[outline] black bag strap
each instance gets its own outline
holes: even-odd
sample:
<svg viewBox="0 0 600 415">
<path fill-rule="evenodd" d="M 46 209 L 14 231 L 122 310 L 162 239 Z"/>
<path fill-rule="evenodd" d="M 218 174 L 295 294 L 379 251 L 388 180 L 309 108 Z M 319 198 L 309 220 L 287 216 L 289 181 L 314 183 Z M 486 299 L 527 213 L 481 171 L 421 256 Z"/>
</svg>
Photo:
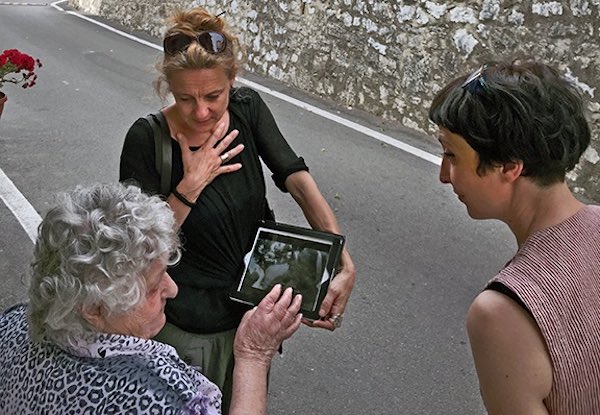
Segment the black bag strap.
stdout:
<svg viewBox="0 0 600 415">
<path fill-rule="evenodd" d="M 150 114 L 145 117 L 152 128 L 153 132 L 155 152 L 155 167 L 160 176 L 160 193 L 166 197 L 170 194 L 172 167 L 172 144 L 167 122 L 162 112 L 160 111 L 154 114 Z"/>
</svg>

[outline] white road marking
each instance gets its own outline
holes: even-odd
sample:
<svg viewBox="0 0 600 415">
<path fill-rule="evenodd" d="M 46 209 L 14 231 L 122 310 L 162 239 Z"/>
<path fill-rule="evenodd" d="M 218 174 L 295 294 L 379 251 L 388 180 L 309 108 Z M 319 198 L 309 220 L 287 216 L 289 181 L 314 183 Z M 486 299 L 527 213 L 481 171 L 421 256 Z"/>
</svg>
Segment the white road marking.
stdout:
<svg viewBox="0 0 600 415">
<path fill-rule="evenodd" d="M 1 168 L 0 171 L 0 197 L 19 222 L 28 235 L 32 242 L 35 242 L 37 235 L 37 227 L 41 221 L 41 217 L 33 207 L 21 193 Z"/>
</svg>

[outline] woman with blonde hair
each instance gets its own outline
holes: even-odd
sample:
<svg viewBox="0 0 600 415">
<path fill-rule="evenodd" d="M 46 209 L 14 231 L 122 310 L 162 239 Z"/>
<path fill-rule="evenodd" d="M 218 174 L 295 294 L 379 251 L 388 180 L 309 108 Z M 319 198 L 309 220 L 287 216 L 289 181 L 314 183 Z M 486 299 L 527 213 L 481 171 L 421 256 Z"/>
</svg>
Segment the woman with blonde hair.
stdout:
<svg viewBox="0 0 600 415">
<path fill-rule="evenodd" d="M 227 28 L 223 19 L 199 8 L 174 13 L 163 40 L 164 50 L 156 86 L 160 94 L 171 93 L 175 101 L 156 114 L 158 119 L 164 118 L 164 131 L 172 142 L 171 179 L 164 194 L 180 225 L 184 241 L 182 261 L 170 271 L 180 290 L 179 295 L 166 304 L 167 324 L 157 338 L 174 346 L 185 360 L 196 366 L 223 390 L 227 407 L 233 365 L 232 340 L 245 308 L 229 300 L 228 293 L 243 272 L 243 256 L 249 251 L 260 220 L 273 218 L 266 199 L 266 188 L 261 161 L 265 163 L 279 189 L 290 193 L 301 208 L 309 224 L 316 229 L 340 233 L 335 216 L 318 188 L 303 159 L 297 156 L 282 135 L 270 111 L 258 93 L 251 89 L 233 87 L 241 63 L 239 43 Z M 140 118 L 129 128 L 121 155 L 120 180 L 134 180 L 148 193 L 161 193 L 161 174 L 157 171 L 153 129 L 145 118 Z M 355 280 L 355 269 L 349 254 L 344 249 L 340 271 L 330 284 L 320 312 L 321 319 L 307 324 L 332 330 L 339 326 Z"/>
</svg>

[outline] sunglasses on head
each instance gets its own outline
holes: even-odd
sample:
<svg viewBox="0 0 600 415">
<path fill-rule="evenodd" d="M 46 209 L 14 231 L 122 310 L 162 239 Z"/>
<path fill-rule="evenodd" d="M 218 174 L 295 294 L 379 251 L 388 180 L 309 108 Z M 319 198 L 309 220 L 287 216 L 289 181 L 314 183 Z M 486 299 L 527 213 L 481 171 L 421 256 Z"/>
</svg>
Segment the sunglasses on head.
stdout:
<svg viewBox="0 0 600 415">
<path fill-rule="evenodd" d="M 194 36 L 178 33 L 173 34 L 166 37 L 163 42 L 163 47 L 165 54 L 172 56 L 187 49 L 192 42 L 196 42 L 205 50 L 210 53 L 215 54 L 223 52 L 227 45 L 227 39 L 222 33 L 214 31 L 203 31 Z"/>
<path fill-rule="evenodd" d="M 484 90 L 487 88 L 487 84 L 484 78 L 485 72 L 488 66 L 487 64 L 483 64 L 474 72 L 468 77 L 462 85 L 462 88 L 466 90 L 472 94 L 476 94 L 482 90 Z"/>
</svg>

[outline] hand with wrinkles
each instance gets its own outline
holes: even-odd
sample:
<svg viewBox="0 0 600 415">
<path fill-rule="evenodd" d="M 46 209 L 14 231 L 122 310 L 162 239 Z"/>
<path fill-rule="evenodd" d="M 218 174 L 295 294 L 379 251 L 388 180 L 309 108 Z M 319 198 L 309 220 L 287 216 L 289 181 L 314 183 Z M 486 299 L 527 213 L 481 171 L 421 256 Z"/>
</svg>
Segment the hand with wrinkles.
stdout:
<svg viewBox="0 0 600 415">
<path fill-rule="evenodd" d="M 250 360 L 254 362 L 269 365 L 273 356 L 283 341 L 288 338 L 299 328 L 302 316 L 299 312 L 302 299 L 301 295 L 292 296 L 292 288 L 287 288 L 281 295 L 282 287 L 278 283 L 262 300 L 259 305 L 245 314 L 237 331 L 234 346 L 234 353 L 236 364 L 240 360 Z"/>
<path fill-rule="evenodd" d="M 226 164 L 225 162 L 241 153 L 244 148 L 242 143 L 230 150 L 226 150 L 239 133 L 239 130 L 233 130 L 223 138 L 225 131 L 225 123 L 219 123 L 206 142 L 200 149 L 193 151 L 189 149 L 188 140 L 182 133 L 178 133 L 176 137 L 181 149 L 184 174 L 182 180 L 177 186 L 177 190 L 184 195 L 190 200 L 196 200 L 205 187 L 212 182 L 214 178 L 222 174 L 230 173 L 238 170 L 242 167 L 241 163 Z"/>
<path fill-rule="evenodd" d="M 272 359 L 282 342 L 296 332 L 301 323 L 302 316 L 299 312 L 302 300 L 301 295 L 293 296 L 291 288 L 286 288 L 282 295 L 282 286 L 278 283 L 263 299 L 259 305 L 245 314 L 237 330 L 234 342 L 234 356 L 235 362 L 233 376 L 233 382 L 232 401 L 229 415 L 265 415 L 267 403 L 267 381 Z"/>
</svg>

